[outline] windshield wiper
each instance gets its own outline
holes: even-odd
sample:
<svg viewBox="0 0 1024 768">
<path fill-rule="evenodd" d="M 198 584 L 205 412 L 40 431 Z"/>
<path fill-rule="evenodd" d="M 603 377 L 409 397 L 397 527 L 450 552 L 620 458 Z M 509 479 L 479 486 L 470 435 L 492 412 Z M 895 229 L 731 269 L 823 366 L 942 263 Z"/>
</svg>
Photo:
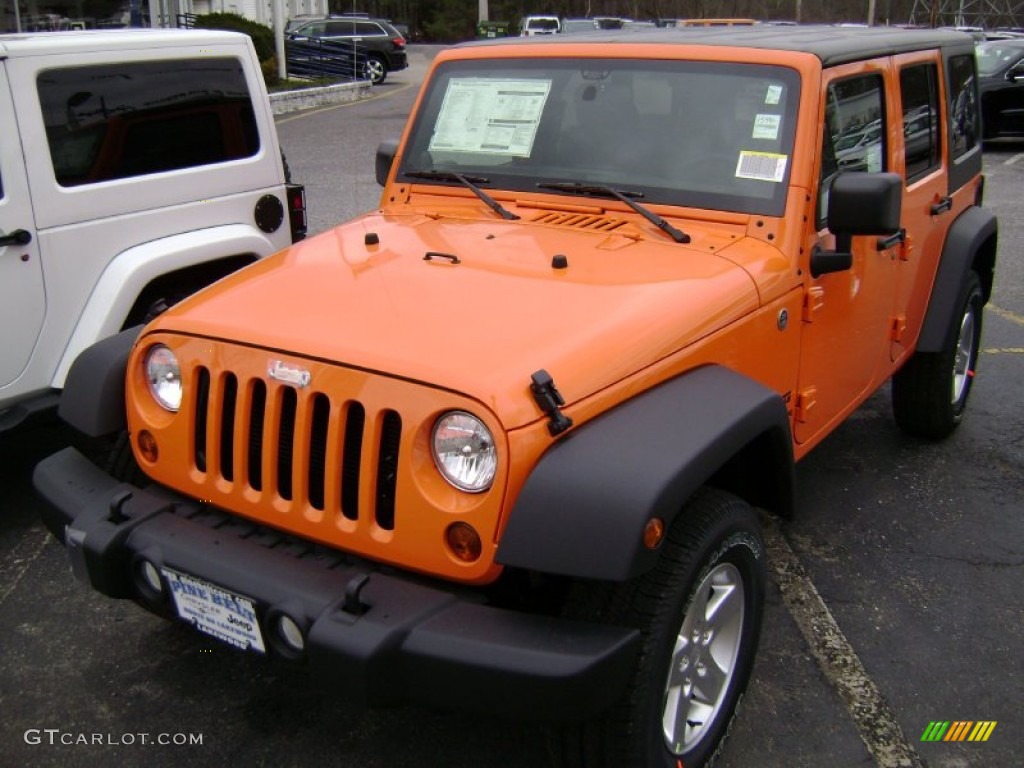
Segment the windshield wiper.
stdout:
<svg viewBox="0 0 1024 768">
<path fill-rule="evenodd" d="M 598 195 L 612 197 L 619 200 L 641 215 L 656 227 L 670 236 L 676 243 L 689 243 L 691 239 L 689 235 L 676 228 L 659 215 L 630 198 L 643 197 L 643 192 L 624 190 L 618 190 L 606 185 L 586 184 L 575 182 L 541 182 L 536 185 L 541 188 L 570 192 L 583 195 Z"/>
<path fill-rule="evenodd" d="M 431 180 L 450 181 L 458 182 L 469 189 L 481 200 L 504 219 L 509 220 L 518 220 L 519 216 L 510 212 L 475 184 L 480 183 L 488 183 L 489 179 L 484 177 L 468 176 L 453 172 L 445 171 L 431 171 L 425 170 L 405 172 L 404 176 Z"/>
</svg>

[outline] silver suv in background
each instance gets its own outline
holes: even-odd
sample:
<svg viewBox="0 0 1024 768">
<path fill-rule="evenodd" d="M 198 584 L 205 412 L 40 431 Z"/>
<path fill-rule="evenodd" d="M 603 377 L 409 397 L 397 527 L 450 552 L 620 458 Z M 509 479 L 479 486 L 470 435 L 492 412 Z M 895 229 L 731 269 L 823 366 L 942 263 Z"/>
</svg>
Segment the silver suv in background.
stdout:
<svg viewBox="0 0 1024 768">
<path fill-rule="evenodd" d="M 289 184 L 259 63 L 248 35 L 220 31 L 139 29 L 0 36 L 0 267 L 0 435 L 32 413 L 55 404 L 72 361 L 84 349 L 133 325 L 235 270 L 279 250 L 305 236 L 304 188 Z"/>
</svg>

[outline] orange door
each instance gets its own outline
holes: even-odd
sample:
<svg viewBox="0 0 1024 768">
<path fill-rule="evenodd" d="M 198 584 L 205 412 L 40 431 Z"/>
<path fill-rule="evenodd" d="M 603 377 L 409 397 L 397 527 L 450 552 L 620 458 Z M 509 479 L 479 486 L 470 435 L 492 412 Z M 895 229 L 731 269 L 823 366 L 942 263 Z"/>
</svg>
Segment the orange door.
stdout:
<svg viewBox="0 0 1024 768">
<path fill-rule="evenodd" d="M 892 313 L 897 281 L 897 262 L 890 251 L 878 251 L 876 237 L 853 237 L 853 262 L 850 269 L 813 278 L 805 268 L 806 299 L 794 433 L 797 443 L 815 443 L 858 405 L 888 373 Z M 889 92 L 893 90 L 891 78 L 880 64 L 868 62 L 829 69 L 824 74 L 821 102 L 822 138 L 816 223 L 817 229 L 804 253 L 809 254 L 814 247 L 834 249 L 834 238 L 827 232 L 828 188 L 839 172 L 892 172 Z"/>
<path fill-rule="evenodd" d="M 890 358 L 896 362 L 911 349 L 919 334 L 932 280 L 926 276 L 934 274 L 943 243 L 945 231 L 953 217 L 952 202 L 947 196 L 948 179 L 944 131 L 941 60 L 935 51 L 909 54 L 897 57 L 898 93 L 894 101 L 894 113 L 901 124 L 895 132 L 894 153 L 895 170 L 903 175 L 905 186 L 902 219 L 906 234 L 905 243 L 892 251 L 899 264 L 896 300 L 893 315 L 893 335 Z"/>
</svg>

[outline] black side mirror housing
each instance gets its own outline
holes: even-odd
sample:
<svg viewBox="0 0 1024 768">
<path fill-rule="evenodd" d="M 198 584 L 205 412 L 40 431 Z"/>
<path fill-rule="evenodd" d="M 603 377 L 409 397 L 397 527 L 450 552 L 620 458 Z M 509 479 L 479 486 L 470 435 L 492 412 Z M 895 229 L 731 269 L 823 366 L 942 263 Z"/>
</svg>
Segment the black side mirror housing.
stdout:
<svg viewBox="0 0 1024 768">
<path fill-rule="evenodd" d="M 852 237 L 859 235 L 893 235 L 900 232 L 902 193 L 902 176 L 892 173 L 845 172 L 839 175 L 833 180 L 829 195 L 828 212 L 828 228 L 836 237 L 836 251 L 817 250 L 811 255 L 810 266 L 812 277 L 816 278 L 824 274 L 850 269 L 852 262 Z"/>
<path fill-rule="evenodd" d="M 380 143 L 377 148 L 375 160 L 375 170 L 376 180 L 379 185 L 383 187 L 386 183 L 387 179 L 396 156 L 399 142 L 396 140 L 388 140 Z"/>
</svg>

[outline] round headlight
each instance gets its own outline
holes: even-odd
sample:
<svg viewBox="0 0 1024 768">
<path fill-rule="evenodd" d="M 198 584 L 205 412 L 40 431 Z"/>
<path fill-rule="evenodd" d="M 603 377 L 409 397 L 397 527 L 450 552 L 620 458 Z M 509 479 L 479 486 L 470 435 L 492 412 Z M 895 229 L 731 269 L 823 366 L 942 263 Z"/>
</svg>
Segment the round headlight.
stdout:
<svg viewBox="0 0 1024 768">
<path fill-rule="evenodd" d="M 476 417 L 464 411 L 452 411 L 439 418 L 434 427 L 432 439 L 432 450 L 435 464 L 446 480 L 458 489 L 469 492 L 482 492 L 490 487 L 496 472 L 497 456 L 493 438 L 486 426 Z"/>
<path fill-rule="evenodd" d="M 177 359 L 171 350 L 163 345 L 155 345 L 147 354 L 145 360 L 145 372 L 150 391 L 155 400 L 164 408 L 175 413 L 179 409 L 182 398 L 182 381 L 180 369 Z"/>
</svg>

